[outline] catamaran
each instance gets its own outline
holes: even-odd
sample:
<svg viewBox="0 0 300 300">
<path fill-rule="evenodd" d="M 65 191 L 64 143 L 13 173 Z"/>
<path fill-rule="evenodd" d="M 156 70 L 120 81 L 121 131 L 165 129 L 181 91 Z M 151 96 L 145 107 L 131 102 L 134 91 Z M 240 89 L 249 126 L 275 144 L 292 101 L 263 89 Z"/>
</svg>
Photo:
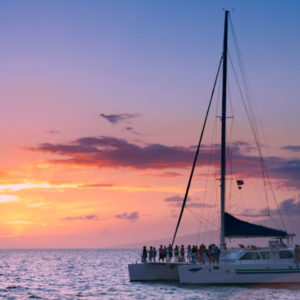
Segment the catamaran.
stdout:
<svg viewBox="0 0 300 300">
<path fill-rule="evenodd" d="M 220 251 L 221 249 L 220 262 L 217 264 L 203 264 L 203 262 L 194 263 L 186 262 L 172 262 L 158 263 L 152 262 L 128 264 L 130 280 L 177 280 L 181 283 L 202 284 L 258 284 L 281 283 L 300 283 L 300 271 L 298 263 L 299 257 L 294 257 L 294 254 L 299 255 L 300 250 L 297 245 L 295 249 L 292 245 L 294 234 L 290 234 L 285 230 L 281 230 L 251 223 L 241 220 L 226 211 L 226 161 L 227 157 L 226 148 L 226 121 L 228 117 L 226 113 L 227 103 L 227 72 L 228 40 L 228 25 L 229 11 L 225 10 L 223 46 L 223 50 L 217 74 L 213 88 L 212 93 L 194 160 L 185 195 L 173 238 L 172 245 L 173 247 L 186 203 L 195 167 L 199 152 L 206 123 L 212 99 L 220 69 L 222 65 L 222 103 L 221 126 L 220 193 Z M 226 244 L 226 238 L 256 238 L 261 237 L 276 238 L 268 242 L 268 247 L 260 248 L 256 247 L 238 248 L 227 249 Z"/>
</svg>

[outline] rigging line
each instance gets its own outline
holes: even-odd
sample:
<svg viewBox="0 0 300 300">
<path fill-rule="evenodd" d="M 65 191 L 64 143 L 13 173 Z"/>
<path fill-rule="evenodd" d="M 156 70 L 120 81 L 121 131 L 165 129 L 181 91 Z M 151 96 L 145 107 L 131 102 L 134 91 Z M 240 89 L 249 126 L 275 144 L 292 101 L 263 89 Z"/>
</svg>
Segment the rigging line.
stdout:
<svg viewBox="0 0 300 300">
<path fill-rule="evenodd" d="M 235 118 L 233 118 L 232 121 L 232 126 L 231 130 L 232 132 L 234 126 L 234 129 L 237 129 L 238 136 L 238 140 L 242 140 L 241 135 L 242 137 L 241 130 L 235 120 Z M 239 190 L 238 193 L 238 197 L 240 200 L 239 202 L 241 203 L 244 210 L 244 212 L 246 208 L 245 203 L 241 190 Z M 228 86 L 229 93 L 230 105 L 232 112 L 233 117 L 234 115 L 234 109 L 232 101 L 232 98 L 230 94 L 230 90 Z M 228 52 L 229 56 L 230 62 L 233 72 L 235 72 L 234 66 L 230 52 Z M 233 169 L 232 172 L 231 176 L 234 178 Z M 248 166 L 249 165 L 250 166 L 251 165 L 246 162 Z M 239 215 L 236 213 L 234 213 L 234 215 Z M 233 180 L 231 183 L 233 184 Z M 232 156 L 231 159 L 233 160 Z M 232 161 L 231 163 L 233 164 Z M 236 125 L 233 125 L 234 124 Z"/>
<path fill-rule="evenodd" d="M 203 202 L 204 206 L 206 204 L 207 196 L 208 186 L 208 182 L 210 175 L 210 171 L 212 160 L 212 156 L 213 154 L 211 150 L 209 150 L 210 154 L 209 152 L 208 164 L 206 176 L 205 180 L 204 189 Z M 200 222 L 198 231 L 198 235 L 199 235 L 200 231 L 201 233 L 202 222 Z M 203 215 L 203 210 L 201 210 L 201 214 Z"/>
<path fill-rule="evenodd" d="M 251 117 L 251 122 L 255 133 L 255 137 L 259 143 L 260 145 L 260 139 L 258 133 L 258 128 L 255 116 L 254 110 L 251 99 L 249 90 L 245 67 L 243 63 L 242 57 L 236 34 L 233 25 L 231 18 L 230 21 L 230 28 L 232 33 L 234 44 L 235 49 L 240 70 L 242 80 L 245 91 L 245 94 L 247 102 L 248 102 L 249 114 Z"/>
<path fill-rule="evenodd" d="M 253 95 L 249 87 L 250 85 L 249 80 L 247 76 L 246 70 L 244 65 L 243 62 L 240 49 L 238 43 L 237 38 L 232 21 L 230 18 L 230 20 L 231 28 L 235 43 L 236 51 L 238 58 L 239 65 L 242 77 L 245 90 L 246 94 L 247 101 L 249 105 L 249 109 L 250 109 L 252 115 L 253 121 L 252 121 L 255 127 L 256 135 L 256 136 L 261 146 L 260 137 L 258 133 L 258 129 L 256 120 L 255 115 L 259 116 L 258 117 L 258 120 L 260 124 L 262 123 L 254 99 Z M 267 142 L 267 138 L 264 131 L 262 126 L 260 126 L 261 131 L 264 138 Z M 270 157 L 271 156 L 270 151 L 269 152 Z M 269 147 L 267 144 L 268 148 L 269 151 Z"/>
<path fill-rule="evenodd" d="M 261 163 L 263 167 L 273 198 L 277 207 L 278 214 L 284 229 L 286 228 L 280 209 L 273 187 L 271 183 L 270 177 L 260 148 L 261 142 L 260 144 L 260 139 L 258 133 L 257 124 L 254 112 L 253 104 L 252 103 L 250 94 L 247 82 L 248 82 L 245 69 L 242 58 L 240 49 L 238 44 L 237 39 L 234 28 L 231 18 L 229 18 L 230 22 L 230 26 L 234 42 L 236 52 L 242 77 L 243 82 L 246 94 L 247 101 L 252 115 L 253 120 L 253 124 L 256 132 L 256 141 L 259 147 L 258 149 L 260 156 Z M 262 129 L 263 134 L 264 136 L 264 133 Z"/>
<path fill-rule="evenodd" d="M 199 216 L 191 209 L 191 208 L 187 207 L 186 208 L 194 218 L 200 222 L 201 222 L 201 220 Z M 206 222 L 213 226 L 214 226 L 215 229 L 217 229 L 217 225 L 213 223 L 204 217 L 202 215 L 203 220 L 204 218 Z"/>
<path fill-rule="evenodd" d="M 260 143 L 260 138 L 258 134 L 258 129 L 257 122 L 255 116 L 257 114 L 259 123 L 261 124 L 260 118 L 258 113 L 256 113 L 255 115 L 255 111 L 258 112 L 258 111 L 255 104 L 254 98 L 255 97 L 251 96 L 249 85 L 250 86 L 249 80 L 247 76 L 246 70 L 244 65 L 240 49 L 237 38 L 232 21 L 230 18 L 230 26 L 232 33 L 232 34 L 234 41 L 235 48 L 237 55 L 239 65 L 241 73 L 247 101 L 249 105 L 249 108 L 253 117 L 253 123 L 255 127 L 257 133 L 257 137 Z M 263 130 L 262 126 L 260 126 L 264 136 L 265 136 Z"/>
<path fill-rule="evenodd" d="M 260 145 L 261 145 L 260 139 L 259 137 L 257 124 L 252 103 L 248 86 L 247 82 L 247 78 L 244 65 L 242 59 L 241 54 L 232 22 L 230 19 L 230 26 L 234 42 L 235 48 L 242 77 L 242 81 L 245 89 L 246 98 L 248 105 L 247 106 L 241 91 L 240 85 L 237 77 L 231 57 L 230 58 L 234 74 L 236 78 L 237 84 L 241 94 L 242 102 L 243 100 L 245 110 L 247 114 L 248 118 L 254 137 L 259 156 L 260 163 L 263 180 L 265 191 L 265 196 L 267 204 L 267 211 L 270 216 L 269 201 L 266 185 L 267 187 L 267 182 L 271 188 L 270 180 L 265 164 Z M 280 216 L 282 224 L 285 227 L 283 220 Z M 275 195 L 273 197 L 278 207 Z"/>
<path fill-rule="evenodd" d="M 210 194 L 210 198 L 213 199 L 213 203 L 211 204 L 216 208 L 211 210 L 207 213 L 207 218 L 205 219 L 210 219 L 214 217 L 216 213 L 219 214 L 221 213 L 217 211 L 217 205 L 219 198 L 219 185 L 221 184 L 215 184 L 220 182 L 220 180 L 219 175 L 220 177 L 219 171 L 217 167 L 220 164 L 219 159 L 219 155 L 214 155 L 214 167 L 213 182 L 211 182 Z M 212 139 L 211 146 L 217 151 L 221 151 L 221 148 L 217 141 L 218 140 L 219 142 L 220 136 L 217 138 L 217 131 L 219 134 L 220 130 L 218 128 L 218 117 L 215 118 L 214 127 L 214 138 Z M 222 94 L 221 96 L 222 89 L 222 85 L 220 81 L 217 100 L 216 111 L 216 117 L 218 114 L 218 110 L 219 112 L 221 102 Z M 210 238 L 209 229 L 210 229 L 209 224 L 209 222 L 205 222 L 205 238 L 206 240 Z M 220 228 L 221 227 L 221 223 L 220 222 L 219 227 Z"/>
<path fill-rule="evenodd" d="M 268 180 L 270 188 L 273 198 L 274 198 L 278 213 L 279 216 L 284 229 L 286 232 L 286 230 L 285 221 L 284 223 L 280 208 L 278 203 L 277 198 L 275 194 L 275 192 L 271 183 L 268 171 L 265 165 L 264 166 L 265 170 Z M 270 214 L 270 217 L 273 221 L 276 225 L 276 221 L 271 216 Z"/>
<path fill-rule="evenodd" d="M 238 78 L 236 70 L 235 70 L 233 61 L 230 54 L 229 55 L 229 60 L 231 64 L 233 73 L 236 80 L 236 83 L 241 96 L 242 101 L 244 105 L 244 108 L 246 112 L 250 125 L 255 141 L 255 142 L 259 144 L 259 140 L 257 127 L 255 125 L 255 121 L 254 123 L 255 118 L 253 113 L 251 113 L 251 110 L 248 102 L 248 106 L 245 100 L 245 98 L 242 91 L 241 85 Z"/>
<path fill-rule="evenodd" d="M 206 176 L 204 192 L 203 200 L 204 206 L 206 203 L 208 191 L 212 190 L 208 188 L 208 181 L 210 177 L 210 173 L 211 167 L 213 164 L 215 167 L 216 163 L 216 156 L 214 152 L 215 147 L 214 146 L 215 137 L 217 129 L 217 118 L 214 118 L 212 134 L 212 136 L 209 148 L 209 155 L 207 172 L 207 176 Z M 217 110 L 219 102 L 220 90 L 220 88 L 218 91 L 217 98 L 216 113 L 217 115 Z M 201 222 L 199 228 L 198 232 L 201 232 L 203 222 Z M 201 210 L 201 217 L 203 216 L 204 212 L 204 210 Z M 221 87 L 220 83 L 219 85 L 219 88 Z"/>
<path fill-rule="evenodd" d="M 258 139 L 258 134 L 254 124 L 253 123 L 253 117 L 249 111 L 242 91 L 234 65 L 231 57 L 229 54 L 229 60 L 231 64 L 232 70 L 236 80 L 237 85 L 239 90 L 246 114 L 248 118 L 254 139 L 258 153 L 260 162 L 260 166 L 263 179 L 263 182 L 265 190 L 265 196 L 267 204 L 267 209 L 269 215 L 269 200 L 266 187 L 267 186 L 266 173 L 266 169 L 264 164 L 263 157 L 261 150 L 260 143 Z"/>
<path fill-rule="evenodd" d="M 263 156 L 261 150 L 261 143 L 257 124 L 253 107 L 250 95 L 248 89 L 248 88 L 244 67 L 242 61 L 241 56 L 239 53 L 239 49 L 236 38 L 234 40 L 235 42 L 236 50 L 238 58 L 238 61 L 242 78 L 243 85 L 245 90 L 246 102 L 245 102 L 244 98 L 242 99 L 247 113 L 250 124 L 254 137 L 258 152 L 259 152 L 261 160 Z M 264 170 L 262 170 L 263 177 L 265 175 Z M 264 166 L 264 162 L 260 162 L 263 164 Z M 247 103 L 248 105 L 245 104 Z"/>
<path fill-rule="evenodd" d="M 237 58 L 239 65 L 241 73 L 241 75 L 243 83 L 245 89 L 246 99 L 249 105 L 249 109 L 252 116 L 255 116 L 253 107 L 250 95 L 249 87 L 248 86 L 248 82 L 246 74 L 245 66 L 244 66 L 242 57 L 239 45 L 237 40 L 237 36 L 235 32 L 233 24 L 231 18 L 230 19 L 230 28 L 231 30 L 234 43 L 235 51 L 236 49 Z M 256 130 L 258 133 L 256 120 L 254 117 L 253 119 L 253 124 Z M 259 141 L 259 136 L 257 136 L 257 137 Z"/>
<path fill-rule="evenodd" d="M 258 140 L 258 135 L 257 128 L 255 128 L 255 124 L 253 122 L 253 118 L 255 121 L 255 117 L 250 115 L 252 114 L 249 112 L 247 104 L 246 104 L 239 80 L 231 57 L 229 53 L 229 59 L 232 69 L 233 73 L 235 77 L 239 92 L 248 118 L 256 146 L 259 155 L 261 171 L 263 179 L 265 194 L 267 205 L 268 215 L 269 213 L 269 200 L 266 187 L 267 183 L 265 173 L 264 165 L 262 159 L 262 155 L 260 146 L 260 142 Z"/>
<path fill-rule="evenodd" d="M 231 196 L 233 188 L 232 186 L 234 181 L 234 171 L 233 164 L 234 156 L 233 151 L 234 150 L 230 149 L 230 157 L 229 155 L 230 163 L 230 170 L 232 179 L 230 182 L 230 189 L 229 200 L 230 200 L 232 196 Z M 228 86 L 229 101 L 231 110 L 231 115 L 234 116 L 234 110 L 232 98 L 230 88 L 230 86 Z M 244 211 L 246 207 L 245 204 L 244 199 L 240 190 L 238 190 L 238 196 L 240 199 L 240 201 L 238 202 L 243 203 L 242 204 Z M 230 136 L 230 140 L 232 140 L 233 131 L 235 120 L 233 117 L 231 121 Z M 232 61 L 230 61 L 231 63 L 232 65 Z M 238 215 L 236 214 L 234 213 L 234 215 Z M 231 60 L 231 57 L 230 58 Z"/>
<path fill-rule="evenodd" d="M 267 184 L 268 182 L 271 190 L 272 187 L 268 180 L 267 170 L 264 161 L 263 156 L 261 150 L 260 143 L 258 139 L 258 132 L 256 127 L 255 129 L 255 124 L 253 127 L 253 123 L 251 119 L 255 119 L 255 117 L 248 114 L 247 106 L 245 102 L 237 76 L 231 57 L 230 56 L 230 60 L 232 67 L 233 72 L 236 78 L 236 80 L 241 96 L 248 118 L 252 132 L 254 136 L 256 146 L 259 156 L 261 172 L 262 173 L 264 188 L 265 193 L 265 197 L 267 204 L 267 212 L 268 216 L 272 219 L 274 223 L 278 226 L 273 218 L 270 216 L 269 199 L 267 191 Z M 273 195 L 273 198 L 275 198 L 275 195 Z"/>
<path fill-rule="evenodd" d="M 205 199 L 204 203 L 205 203 L 207 198 L 212 199 L 214 190 L 213 187 L 215 186 L 215 182 L 217 181 L 217 157 L 215 152 L 216 150 L 217 132 L 219 132 L 218 127 L 218 116 L 217 118 L 220 103 L 221 95 L 221 90 L 222 86 L 220 80 L 217 84 L 217 92 L 215 110 L 215 115 L 216 117 L 214 118 L 212 134 L 210 144 L 210 149 L 209 164 L 215 166 L 213 169 L 212 176 L 214 180 L 212 185 L 212 180 L 210 180 L 210 188 L 208 187 L 208 183 L 205 187 Z M 204 232 L 207 232 L 208 228 L 208 223 L 203 221 L 204 225 Z M 213 211 L 209 211 L 211 212 L 208 212 L 207 217 L 209 220 L 212 216 Z M 205 210 L 201 210 L 201 218 L 203 215 Z M 200 229 L 199 227 L 199 232 L 202 228 L 202 224 Z"/>
<path fill-rule="evenodd" d="M 172 242 L 172 247 L 173 247 L 176 237 L 176 236 L 181 220 L 185 206 L 188 196 L 188 194 L 192 179 L 194 171 L 198 156 L 202 140 L 204 134 L 204 130 L 206 126 L 207 121 L 214 93 L 218 77 L 222 62 L 223 58 L 223 54 L 220 59 L 219 65 L 218 68 L 213 87 L 208 107 L 206 113 L 205 118 L 200 137 L 199 141 L 195 155 L 193 164 L 188 183 L 180 214 L 174 234 Z"/>
<path fill-rule="evenodd" d="M 247 77 L 247 76 L 240 49 L 237 39 L 237 38 L 231 18 L 230 20 L 230 26 L 234 42 L 234 44 L 236 52 L 239 65 L 242 79 L 245 90 L 246 98 L 250 112 L 253 118 L 252 120 L 257 136 L 257 138 L 260 142 L 260 139 L 258 133 L 258 128 L 255 116 L 254 109 L 254 101 L 252 101 L 252 97 L 250 96 L 249 85 L 249 81 Z"/>
<path fill-rule="evenodd" d="M 283 220 L 276 196 L 275 192 L 274 192 L 270 177 L 265 162 L 264 158 L 262 154 L 260 146 L 261 144 L 258 132 L 253 106 L 251 100 L 251 98 L 248 91 L 246 95 L 248 104 L 249 106 L 250 113 L 252 114 L 252 120 L 253 128 L 255 131 L 255 140 L 259 154 L 260 161 L 261 163 L 262 173 L 265 183 L 264 181 L 265 190 L 266 192 L 266 184 L 268 183 L 269 187 L 275 203 L 281 223 L 284 229 L 286 228 L 284 220 Z M 269 204 L 267 207 L 269 218 L 273 220 L 274 224 L 277 224 L 277 221 L 270 215 Z M 242 65 L 242 61 L 239 61 L 240 65 L 241 73 L 245 71 Z M 247 86 L 246 80 L 243 80 L 244 87 L 245 86 Z M 263 130 L 262 131 L 264 136 L 265 136 Z"/>
</svg>

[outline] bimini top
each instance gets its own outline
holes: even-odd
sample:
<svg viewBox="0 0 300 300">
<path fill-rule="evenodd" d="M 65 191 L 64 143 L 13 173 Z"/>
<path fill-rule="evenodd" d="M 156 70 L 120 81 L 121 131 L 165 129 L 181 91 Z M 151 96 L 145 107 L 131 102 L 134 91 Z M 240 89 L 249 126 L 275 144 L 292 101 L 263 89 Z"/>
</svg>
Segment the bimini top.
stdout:
<svg viewBox="0 0 300 300">
<path fill-rule="evenodd" d="M 240 220 L 225 212 L 225 237 L 229 238 L 248 237 L 286 237 L 290 235 L 285 231 L 280 230 L 266 227 L 264 226 L 254 224 L 244 221 Z"/>
</svg>

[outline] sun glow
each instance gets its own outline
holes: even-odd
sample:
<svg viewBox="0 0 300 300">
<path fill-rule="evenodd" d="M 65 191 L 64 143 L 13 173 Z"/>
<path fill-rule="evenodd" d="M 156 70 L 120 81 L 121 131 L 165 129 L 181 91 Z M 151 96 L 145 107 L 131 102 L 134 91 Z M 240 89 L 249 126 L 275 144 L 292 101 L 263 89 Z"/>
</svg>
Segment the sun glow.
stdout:
<svg viewBox="0 0 300 300">
<path fill-rule="evenodd" d="M 42 182 L 34 182 L 26 181 L 22 183 L 18 183 L 4 184 L 0 185 L 0 192 L 15 192 L 17 191 L 31 189 L 29 190 L 40 189 L 58 189 L 71 188 L 75 188 L 78 186 L 75 184 L 54 184 Z"/>
<path fill-rule="evenodd" d="M 13 195 L 0 195 L 0 203 L 5 203 L 18 201 L 18 197 Z"/>
</svg>

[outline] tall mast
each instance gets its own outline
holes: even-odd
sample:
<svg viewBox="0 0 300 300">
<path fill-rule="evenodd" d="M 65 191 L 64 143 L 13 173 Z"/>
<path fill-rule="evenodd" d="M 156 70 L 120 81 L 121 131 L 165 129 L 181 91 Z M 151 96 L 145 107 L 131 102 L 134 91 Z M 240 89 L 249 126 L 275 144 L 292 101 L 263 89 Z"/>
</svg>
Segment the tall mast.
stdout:
<svg viewBox="0 0 300 300">
<path fill-rule="evenodd" d="M 223 63 L 222 98 L 222 115 L 221 119 L 222 123 L 221 134 L 221 224 L 220 247 L 222 251 L 225 247 L 225 195 L 226 189 L 225 191 L 226 171 L 226 111 L 227 77 L 227 52 L 228 30 L 228 19 L 229 11 L 226 9 L 225 14 L 224 30 L 223 51 Z"/>
</svg>

